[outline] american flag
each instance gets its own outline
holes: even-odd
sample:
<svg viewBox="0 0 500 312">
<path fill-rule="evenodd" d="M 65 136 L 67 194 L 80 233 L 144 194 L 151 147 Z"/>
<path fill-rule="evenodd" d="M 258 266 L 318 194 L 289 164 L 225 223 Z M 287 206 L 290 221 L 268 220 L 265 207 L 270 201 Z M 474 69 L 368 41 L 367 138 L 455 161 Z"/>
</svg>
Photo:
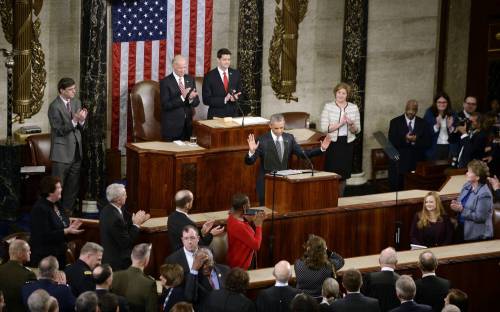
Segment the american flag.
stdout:
<svg viewBox="0 0 500 312">
<path fill-rule="evenodd" d="M 112 0 L 112 34 L 113 38 L 112 51 L 112 118 L 111 144 L 113 148 L 119 148 L 124 154 L 126 141 L 130 141 L 131 136 L 129 112 L 129 92 L 137 82 L 144 80 L 154 80 L 158 81 L 172 72 L 171 61 L 174 55 L 181 54 L 187 58 L 189 75 L 202 76 L 210 69 L 212 38 L 212 24 L 213 0 Z"/>
</svg>

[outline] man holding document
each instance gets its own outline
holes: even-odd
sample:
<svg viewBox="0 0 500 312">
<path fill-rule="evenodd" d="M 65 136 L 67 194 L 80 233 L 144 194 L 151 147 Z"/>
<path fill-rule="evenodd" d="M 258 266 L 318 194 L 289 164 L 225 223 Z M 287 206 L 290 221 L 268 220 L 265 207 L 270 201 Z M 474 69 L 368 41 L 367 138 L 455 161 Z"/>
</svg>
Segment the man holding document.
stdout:
<svg viewBox="0 0 500 312">
<path fill-rule="evenodd" d="M 322 147 L 304 151 L 296 141 L 293 135 L 288 133 L 284 133 L 285 120 L 283 115 L 279 114 L 275 114 L 271 116 L 269 124 L 271 131 L 261 136 L 256 142 L 253 134 L 249 135 L 247 140 L 249 148 L 249 151 L 245 158 L 246 165 L 253 165 L 259 156 L 261 159 L 260 169 L 257 179 L 256 187 L 260 205 L 264 205 L 264 195 L 265 191 L 264 182 L 264 175 L 275 170 L 283 170 L 288 169 L 288 162 L 292 153 L 302 158 L 307 158 L 320 155 L 327 149 L 331 141 L 330 137 L 326 136 L 324 140 L 320 142 Z"/>
</svg>

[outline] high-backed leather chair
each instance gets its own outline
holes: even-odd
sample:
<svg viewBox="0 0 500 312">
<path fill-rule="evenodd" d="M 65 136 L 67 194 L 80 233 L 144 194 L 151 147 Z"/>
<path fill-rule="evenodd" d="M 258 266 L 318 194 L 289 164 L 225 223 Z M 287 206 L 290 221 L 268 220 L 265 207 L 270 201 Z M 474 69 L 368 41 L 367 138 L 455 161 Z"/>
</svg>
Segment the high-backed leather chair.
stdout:
<svg viewBox="0 0 500 312">
<path fill-rule="evenodd" d="M 26 141 L 29 147 L 31 158 L 31 166 L 45 166 L 47 174 L 50 174 L 51 170 L 50 152 L 51 146 L 51 138 L 50 133 L 39 134 L 31 135 L 26 138 Z"/>
<path fill-rule="evenodd" d="M 285 127 L 288 129 L 306 128 L 308 127 L 308 123 L 310 116 L 310 114 L 306 112 L 285 112 L 281 114 L 284 116 L 285 120 Z"/>
<path fill-rule="evenodd" d="M 372 184 L 373 182 L 377 188 L 377 173 L 380 171 L 384 171 L 388 170 L 389 164 L 389 159 L 385 153 L 382 148 L 371 149 L 371 163 L 372 169 L 371 176 Z"/>
<path fill-rule="evenodd" d="M 161 140 L 161 110 L 159 88 L 159 82 L 148 80 L 137 82 L 130 93 L 130 98 L 133 126 L 133 138 L 134 142 L 147 141 L 157 141 Z"/>
<path fill-rule="evenodd" d="M 500 237 L 500 202 L 497 201 L 494 205 L 493 210 L 493 219 L 494 233 L 494 237 L 495 239 L 499 239 Z"/>
</svg>

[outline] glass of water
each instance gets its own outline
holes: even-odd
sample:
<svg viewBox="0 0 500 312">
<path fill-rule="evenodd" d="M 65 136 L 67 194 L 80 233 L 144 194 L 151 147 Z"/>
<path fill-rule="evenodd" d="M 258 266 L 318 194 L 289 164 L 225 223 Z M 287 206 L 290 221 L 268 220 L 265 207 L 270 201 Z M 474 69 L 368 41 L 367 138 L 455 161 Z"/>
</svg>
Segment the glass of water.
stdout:
<svg viewBox="0 0 500 312">
<path fill-rule="evenodd" d="M 189 145 L 197 145 L 197 137 L 195 136 L 191 136 L 190 139 L 189 143 L 191 144 Z"/>
</svg>

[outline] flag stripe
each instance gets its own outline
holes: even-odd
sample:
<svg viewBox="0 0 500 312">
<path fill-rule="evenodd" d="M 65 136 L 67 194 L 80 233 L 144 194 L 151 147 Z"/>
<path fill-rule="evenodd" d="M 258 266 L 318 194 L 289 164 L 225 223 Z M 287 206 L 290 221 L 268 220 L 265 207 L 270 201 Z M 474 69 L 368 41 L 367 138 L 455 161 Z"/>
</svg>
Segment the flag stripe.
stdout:
<svg viewBox="0 0 500 312">
<path fill-rule="evenodd" d="M 203 61 L 204 55 L 204 49 L 205 41 L 204 43 L 205 32 L 204 28 L 205 18 L 205 1 L 200 1 L 197 6 L 196 37 L 196 47 L 195 45 L 196 53 L 196 64 L 194 72 L 196 76 L 203 76 L 204 72 L 204 65 Z"/>
<path fill-rule="evenodd" d="M 183 7 L 182 9 L 183 0 L 175 0 L 175 22 L 174 43 L 174 55 L 180 54 L 181 53 L 182 39 L 182 27 L 183 13 L 182 15 Z"/>
<path fill-rule="evenodd" d="M 151 75 L 150 79 L 153 80 L 158 81 L 159 79 L 159 65 L 160 67 L 159 60 L 159 56 L 160 42 L 159 40 L 155 40 L 151 42 Z"/>
<path fill-rule="evenodd" d="M 166 61 L 167 55 L 167 42 L 164 40 L 160 40 L 159 57 L 159 80 L 163 78 L 165 76 L 166 70 L 166 63 L 169 63 Z"/>
<path fill-rule="evenodd" d="M 180 54 L 181 54 L 186 57 L 188 67 L 189 69 L 189 37 L 190 31 L 189 33 L 190 27 L 190 0 L 183 0 L 182 3 L 182 20 L 181 49 Z"/>
<path fill-rule="evenodd" d="M 152 58 L 152 41 L 149 40 L 144 42 L 144 58 L 143 62 L 144 66 L 143 71 L 143 79 L 136 78 L 136 81 L 147 80 L 151 80 L 151 76 Z M 136 54 L 139 55 L 141 54 Z"/>
<path fill-rule="evenodd" d="M 189 58 L 188 67 L 188 71 L 191 75 L 195 73 L 196 65 L 196 43 L 198 39 L 196 36 L 197 32 L 197 0 L 190 0 L 190 23 L 188 40 L 189 44 L 188 51 Z"/>
<path fill-rule="evenodd" d="M 112 134 L 119 134 L 120 118 L 120 71 L 121 49 L 122 43 L 113 43 L 112 48 L 112 91 L 112 103 L 111 126 L 111 130 Z M 111 148 L 117 149 L 119 145 L 118 136 L 116 135 L 111 135 Z"/>
<path fill-rule="evenodd" d="M 166 43 L 167 51 L 167 61 L 166 59 L 167 71 L 165 72 L 169 73 L 172 71 L 171 64 L 170 60 L 172 60 L 174 56 L 175 27 L 176 23 L 175 16 L 175 0 L 168 0 L 167 19 L 167 45 Z"/>
<path fill-rule="evenodd" d="M 204 51 L 205 49 L 204 62 L 204 66 L 205 68 L 204 73 L 208 72 L 210 69 L 211 60 L 212 38 L 212 32 L 213 4 L 213 0 L 206 0 L 205 2 L 206 6 L 205 17 L 205 36 L 204 40 L 205 44 Z"/>
<path fill-rule="evenodd" d="M 129 66 L 129 42 L 124 42 L 121 46 L 121 55 L 120 78 L 120 93 L 119 91 L 120 98 L 119 105 L 120 109 L 119 128 L 119 143 L 118 147 L 124 152 L 123 149 L 127 141 L 127 130 L 128 94 L 128 88 Z"/>
<path fill-rule="evenodd" d="M 134 62 L 135 66 L 135 76 L 133 80 L 133 81 L 135 85 L 135 81 L 140 81 L 144 80 L 144 63 L 145 59 L 144 46 L 144 41 L 136 41 L 138 42 L 134 42 L 136 46 L 135 53 L 133 53 L 129 54 L 129 57 L 132 56 L 135 58 L 133 60 L 129 59 L 131 61 L 129 62 Z M 143 58 L 139 57 L 139 58 L 134 57 L 137 55 L 140 56 L 144 56 Z M 129 87 L 130 85 L 130 80 L 129 82 Z"/>
</svg>

